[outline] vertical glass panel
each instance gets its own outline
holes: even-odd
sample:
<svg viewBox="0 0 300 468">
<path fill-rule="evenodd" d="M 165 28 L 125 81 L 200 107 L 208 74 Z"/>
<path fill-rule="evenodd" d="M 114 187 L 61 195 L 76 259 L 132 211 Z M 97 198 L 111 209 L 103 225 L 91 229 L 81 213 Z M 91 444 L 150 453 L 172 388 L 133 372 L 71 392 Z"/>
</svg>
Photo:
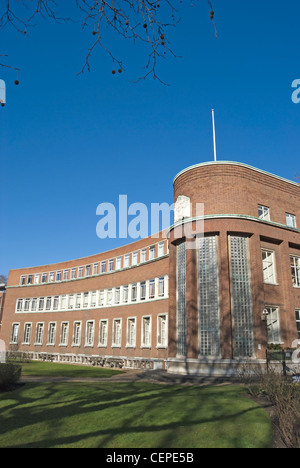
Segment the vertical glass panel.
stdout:
<svg viewBox="0 0 300 468">
<path fill-rule="evenodd" d="M 177 355 L 182 356 L 186 356 L 186 249 L 185 242 L 184 242 L 177 246 Z"/>
</svg>

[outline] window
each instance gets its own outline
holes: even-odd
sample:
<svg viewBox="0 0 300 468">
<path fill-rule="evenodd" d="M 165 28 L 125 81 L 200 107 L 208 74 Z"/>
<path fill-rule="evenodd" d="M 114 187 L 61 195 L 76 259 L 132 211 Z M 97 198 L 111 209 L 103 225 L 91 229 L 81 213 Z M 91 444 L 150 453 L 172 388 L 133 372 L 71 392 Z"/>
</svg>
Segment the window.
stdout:
<svg viewBox="0 0 300 468">
<path fill-rule="evenodd" d="M 122 257 L 118 257 L 116 260 L 116 270 L 117 270 L 121 269 L 122 261 Z"/>
<path fill-rule="evenodd" d="M 99 265 L 100 264 L 97 263 L 93 264 L 93 275 L 97 275 L 98 273 L 98 269 Z"/>
<path fill-rule="evenodd" d="M 101 273 L 105 273 L 106 271 L 106 261 L 102 261 L 101 264 Z"/>
<path fill-rule="evenodd" d="M 268 207 L 262 205 L 258 205 L 258 215 L 261 220 L 263 220 L 270 221 L 270 211 Z"/>
<path fill-rule="evenodd" d="M 113 336 L 112 345 L 116 347 L 120 347 L 121 345 L 121 327 L 122 323 L 121 319 L 114 319 L 113 322 Z"/>
<path fill-rule="evenodd" d="M 123 303 L 128 303 L 128 293 L 129 289 L 128 285 L 124 286 L 123 287 Z"/>
<path fill-rule="evenodd" d="M 28 312 L 29 311 L 30 299 L 25 299 L 24 304 L 24 312 Z"/>
<path fill-rule="evenodd" d="M 65 346 L 67 346 L 68 341 L 69 323 L 67 322 L 63 322 L 61 325 L 60 343 L 60 345 Z"/>
<path fill-rule="evenodd" d="M 142 249 L 141 252 L 141 261 L 140 259 L 141 263 L 148 261 L 147 260 L 147 249 L 145 248 L 146 249 Z"/>
<path fill-rule="evenodd" d="M 164 244 L 165 244 L 164 242 L 160 242 L 158 245 L 158 256 L 160 257 L 164 255 Z"/>
<path fill-rule="evenodd" d="M 107 292 L 107 304 L 108 306 L 112 305 L 113 297 L 113 293 L 112 289 L 108 289 Z"/>
<path fill-rule="evenodd" d="M 44 309 L 44 299 L 43 297 L 39 299 L 39 308 L 38 306 L 39 311 L 43 311 Z"/>
<path fill-rule="evenodd" d="M 54 281 L 54 277 L 55 273 L 54 272 L 50 272 L 49 275 L 49 279 L 48 280 L 49 282 L 53 282 Z"/>
<path fill-rule="evenodd" d="M 83 267 L 78 267 L 78 278 L 84 277 L 83 276 Z"/>
<path fill-rule="evenodd" d="M 167 347 L 167 315 L 165 314 L 163 315 L 159 315 L 157 319 L 158 323 L 157 324 L 157 347 Z"/>
<path fill-rule="evenodd" d="M 91 296 L 91 307 L 96 307 L 96 299 L 97 295 L 96 291 L 92 291 Z"/>
<path fill-rule="evenodd" d="M 47 273 L 43 273 L 41 279 L 41 283 L 46 283 L 47 279 Z"/>
<path fill-rule="evenodd" d="M 30 344 L 31 332 L 32 328 L 32 324 L 30 323 L 26 323 L 24 329 L 24 337 L 23 344 L 27 344 L 28 345 Z"/>
<path fill-rule="evenodd" d="M 128 254 L 124 256 L 124 268 L 126 268 L 130 266 L 130 254 Z"/>
<path fill-rule="evenodd" d="M 28 275 L 27 280 L 27 284 L 29 285 L 33 283 L 33 275 Z"/>
<path fill-rule="evenodd" d="M 277 344 L 281 342 L 280 335 L 280 327 L 279 310 L 278 308 L 270 307 L 266 307 L 267 312 L 268 310 L 267 321 L 267 327 L 268 343 L 270 344 L 274 343 Z"/>
<path fill-rule="evenodd" d="M 290 260 L 291 260 L 291 264 L 292 278 L 294 287 L 300 287 L 300 258 L 296 257 L 291 257 Z"/>
<path fill-rule="evenodd" d="M 108 346 L 107 345 L 107 339 L 108 325 L 108 321 L 106 320 L 102 320 L 100 321 L 99 336 L 99 346 L 104 347 Z"/>
<path fill-rule="evenodd" d="M 159 297 L 163 297 L 165 294 L 165 281 L 164 277 L 160 277 L 158 283 L 158 295 Z"/>
<path fill-rule="evenodd" d="M 34 280 L 34 284 L 39 284 L 40 278 L 40 274 L 35 274 Z"/>
<path fill-rule="evenodd" d="M 289 227 L 295 228 L 297 227 L 296 224 L 296 216 L 292 214 L 286 213 L 286 225 Z"/>
<path fill-rule="evenodd" d="M 140 283 L 140 300 L 145 300 L 146 298 L 146 282 L 144 281 Z"/>
<path fill-rule="evenodd" d="M 86 327 L 86 341 L 85 345 L 88 346 L 93 346 L 94 344 L 94 321 L 88 321 Z"/>
<path fill-rule="evenodd" d="M 76 268 L 72 268 L 71 271 L 70 279 L 75 279 L 76 277 Z"/>
<path fill-rule="evenodd" d="M 112 259 L 111 258 L 108 262 L 108 271 L 110 272 L 114 270 L 114 260 Z"/>
<path fill-rule="evenodd" d="M 296 322 L 297 328 L 298 340 L 300 340 L 300 310 L 296 310 Z"/>
<path fill-rule="evenodd" d="M 66 295 L 62 295 L 64 296 L 61 296 L 61 303 L 60 307 L 62 311 L 63 310 L 66 308 Z"/>
<path fill-rule="evenodd" d="M 151 347 L 151 317 L 143 317 L 142 320 L 142 347 Z"/>
<path fill-rule="evenodd" d="M 68 270 L 64 270 L 63 273 L 63 280 L 68 280 L 69 274 L 69 270 L 67 269 Z"/>
<path fill-rule="evenodd" d="M 31 305 L 31 311 L 34 312 L 36 311 L 37 305 L 37 298 L 32 298 Z"/>
<path fill-rule="evenodd" d="M 74 322 L 73 335 L 73 346 L 80 346 L 81 336 L 81 322 Z"/>
<path fill-rule="evenodd" d="M 136 345 L 136 318 L 128 318 L 127 323 L 127 347 L 135 347 Z"/>
<path fill-rule="evenodd" d="M 155 279 L 151 279 L 149 282 L 149 297 L 150 299 L 154 299 L 155 297 Z"/>
<path fill-rule="evenodd" d="M 21 312 L 23 308 L 23 301 L 22 299 L 18 299 L 17 302 L 17 312 Z"/>
<path fill-rule="evenodd" d="M 13 324 L 12 330 L 11 341 L 12 344 L 18 344 L 19 332 L 20 325 L 18 324 Z"/>
<path fill-rule="evenodd" d="M 51 305 L 52 299 L 51 297 L 47 297 L 46 300 L 46 309 L 47 311 L 51 310 Z"/>
<path fill-rule="evenodd" d="M 35 345 L 42 345 L 43 341 L 44 323 L 37 323 L 36 328 L 36 334 L 35 341 Z"/>
<path fill-rule="evenodd" d="M 73 309 L 74 305 L 74 297 L 73 295 L 69 295 L 68 300 L 68 309 Z"/>
<path fill-rule="evenodd" d="M 55 296 L 53 300 L 53 310 L 56 310 L 54 311 L 58 310 L 59 298 L 59 296 Z"/>
<path fill-rule="evenodd" d="M 80 293 L 76 294 L 75 308 L 77 309 L 81 308 L 81 293 Z"/>
<path fill-rule="evenodd" d="M 89 292 L 85 292 L 83 296 L 83 307 L 86 308 L 88 307 L 89 303 Z"/>
<path fill-rule="evenodd" d="M 56 329 L 56 323 L 52 323 L 54 322 L 50 323 L 49 322 L 48 337 L 48 345 L 55 345 Z"/>
<path fill-rule="evenodd" d="M 138 252 L 134 252 L 132 255 L 132 265 L 137 265 L 138 263 Z"/>
<path fill-rule="evenodd" d="M 117 287 L 115 290 L 115 304 L 119 304 L 120 302 L 120 287 Z"/>
<path fill-rule="evenodd" d="M 134 302 L 137 300 L 137 283 L 133 283 L 135 284 L 132 284 L 131 291 L 131 301 Z"/>
<path fill-rule="evenodd" d="M 262 254 L 263 272 L 264 282 L 267 283 L 276 284 L 276 283 L 275 260 L 273 251 L 270 251 L 262 250 Z"/>
<path fill-rule="evenodd" d="M 56 281 L 61 281 L 62 277 L 62 273 L 60 270 L 56 272 Z"/>
<path fill-rule="evenodd" d="M 99 295 L 99 306 L 102 307 L 105 305 L 105 294 L 104 290 L 100 290 Z"/>
<path fill-rule="evenodd" d="M 155 245 L 154 245 L 150 247 L 149 252 L 149 260 L 151 260 L 155 258 Z"/>
<path fill-rule="evenodd" d="M 20 285 L 22 286 L 26 284 L 26 276 L 24 275 L 20 277 Z"/>
<path fill-rule="evenodd" d="M 90 276 L 91 274 L 91 265 L 86 265 L 85 270 L 85 276 Z"/>
</svg>

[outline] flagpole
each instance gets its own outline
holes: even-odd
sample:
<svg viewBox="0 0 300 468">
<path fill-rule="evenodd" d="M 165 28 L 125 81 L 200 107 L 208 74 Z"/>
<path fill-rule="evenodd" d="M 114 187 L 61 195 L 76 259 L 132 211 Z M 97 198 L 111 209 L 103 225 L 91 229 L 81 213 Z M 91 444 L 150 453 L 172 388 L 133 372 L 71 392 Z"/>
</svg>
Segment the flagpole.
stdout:
<svg viewBox="0 0 300 468">
<path fill-rule="evenodd" d="M 215 163 L 217 161 L 216 148 L 216 140 L 215 127 L 215 123 L 214 110 L 213 108 L 212 113 L 213 130 L 214 152 L 214 159 Z"/>
</svg>

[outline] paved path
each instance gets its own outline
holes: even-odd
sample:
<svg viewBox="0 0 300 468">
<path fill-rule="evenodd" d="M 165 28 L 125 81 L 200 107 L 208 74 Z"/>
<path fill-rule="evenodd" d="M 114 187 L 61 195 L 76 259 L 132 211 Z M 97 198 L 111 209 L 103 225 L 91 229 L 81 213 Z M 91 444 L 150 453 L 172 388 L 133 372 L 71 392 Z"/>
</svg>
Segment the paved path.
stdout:
<svg viewBox="0 0 300 468">
<path fill-rule="evenodd" d="M 61 376 L 57 377 L 35 376 L 21 376 L 21 382 L 98 382 L 146 382 L 170 385 L 218 385 L 238 383 L 238 380 L 230 378 L 198 376 L 189 376 L 174 374 L 170 374 L 162 370 L 126 370 L 121 373 L 108 378 L 97 378 L 89 377 L 85 378 L 81 377 L 77 378 L 71 377 L 65 377 Z"/>
</svg>

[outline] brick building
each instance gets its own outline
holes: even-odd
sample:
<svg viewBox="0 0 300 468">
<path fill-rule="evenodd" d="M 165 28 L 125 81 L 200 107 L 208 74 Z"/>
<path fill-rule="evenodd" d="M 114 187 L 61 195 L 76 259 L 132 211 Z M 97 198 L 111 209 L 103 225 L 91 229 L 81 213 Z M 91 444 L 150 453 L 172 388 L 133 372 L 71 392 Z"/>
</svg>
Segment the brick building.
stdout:
<svg viewBox="0 0 300 468">
<path fill-rule="evenodd" d="M 177 212 L 175 224 L 169 229 L 168 240 L 161 233 L 158 239 L 148 238 L 108 252 L 68 262 L 10 271 L 0 338 L 6 342 L 8 348 L 27 352 L 37 358 L 50 357 L 55 360 L 79 362 L 121 363 L 126 367 L 168 368 L 169 372 L 217 374 L 233 374 L 240 363 L 247 359 L 257 363 L 263 362 L 268 344 L 278 344 L 285 348 L 298 345 L 300 333 L 300 185 L 247 165 L 234 162 L 211 162 L 197 165 L 184 170 L 174 179 L 174 198 L 177 207 L 184 203 L 185 207 Z M 204 214 L 199 217 L 196 207 L 200 202 L 204 207 Z M 190 227 L 191 236 L 186 235 L 186 227 Z"/>
</svg>

